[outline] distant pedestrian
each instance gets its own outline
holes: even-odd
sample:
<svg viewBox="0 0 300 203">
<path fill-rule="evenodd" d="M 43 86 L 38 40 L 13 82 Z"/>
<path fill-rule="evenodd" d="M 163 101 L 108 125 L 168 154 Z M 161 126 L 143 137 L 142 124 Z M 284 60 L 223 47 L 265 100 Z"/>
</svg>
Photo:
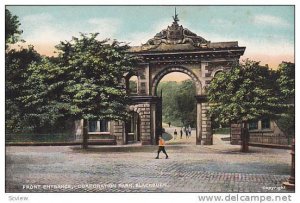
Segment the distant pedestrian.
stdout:
<svg viewBox="0 0 300 203">
<path fill-rule="evenodd" d="M 159 146 L 158 151 L 156 159 L 159 159 L 159 155 L 161 151 L 166 155 L 166 159 L 168 159 L 168 156 L 165 150 L 165 141 L 164 140 L 160 135 L 159 140 L 159 144 L 158 142 Z"/>
<path fill-rule="evenodd" d="M 188 130 L 186 129 L 185 131 L 186 135 L 186 140 L 188 137 Z"/>
<path fill-rule="evenodd" d="M 177 132 L 175 128 L 174 135 L 174 140 L 177 139 Z"/>
<path fill-rule="evenodd" d="M 188 128 L 189 137 L 191 137 L 191 132 L 192 130 L 190 124 Z"/>
<path fill-rule="evenodd" d="M 171 126 L 171 122 L 168 122 L 169 128 Z"/>
<path fill-rule="evenodd" d="M 183 131 L 181 127 L 180 134 L 180 139 L 182 139 L 183 133 Z"/>
</svg>

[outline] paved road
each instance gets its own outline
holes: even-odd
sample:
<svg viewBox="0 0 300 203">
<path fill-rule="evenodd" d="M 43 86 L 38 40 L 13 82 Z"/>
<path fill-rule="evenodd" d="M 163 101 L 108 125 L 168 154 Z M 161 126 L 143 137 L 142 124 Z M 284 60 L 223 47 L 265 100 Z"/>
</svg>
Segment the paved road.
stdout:
<svg viewBox="0 0 300 203">
<path fill-rule="evenodd" d="M 238 147 L 229 145 L 197 146 L 193 145 L 189 146 L 167 146 L 170 159 L 165 159 L 162 155 L 159 160 L 155 159 L 156 153 L 156 146 L 145 149 L 133 150 L 129 149 L 122 152 L 101 152 L 100 148 L 86 152 L 70 147 L 61 146 L 25 147 L 6 147 L 6 192 L 287 192 L 281 186 L 282 182 L 287 179 L 290 169 L 290 155 L 288 150 L 268 149 L 251 147 L 251 153 L 243 154 L 239 152 Z"/>
</svg>

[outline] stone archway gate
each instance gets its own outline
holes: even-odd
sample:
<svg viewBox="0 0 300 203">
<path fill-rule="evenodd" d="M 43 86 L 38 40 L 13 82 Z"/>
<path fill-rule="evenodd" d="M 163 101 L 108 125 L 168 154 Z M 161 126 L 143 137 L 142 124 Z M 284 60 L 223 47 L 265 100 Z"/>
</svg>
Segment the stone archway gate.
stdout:
<svg viewBox="0 0 300 203">
<path fill-rule="evenodd" d="M 209 107 L 205 94 L 205 90 L 214 76 L 219 71 L 225 71 L 230 69 L 232 65 L 239 62 L 239 58 L 244 54 L 245 47 L 239 47 L 237 41 L 229 42 L 210 42 L 192 32 L 178 24 L 179 19 L 175 13 L 174 22 L 170 26 L 158 33 L 144 44 L 140 46 L 132 47 L 129 52 L 140 57 L 142 61 L 136 68 L 135 72 L 138 78 L 137 85 L 137 95 L 131 96 L 132 102 L 132 108 L 141 115 L 141 140 L 142 144 L 156 144 L 157 137 L 160 131 L 158 130 L 161 126 L 161 100 L 156 94 L 156 89 L 159 82 L 166 74 L 173 72 L 181 72 L 189 75 L 196 85 L 197 93 L 196 97 L 197 101 L 197 144 L 201 144 L 208 145 L 212 144 L 212 138 L 211 119 L 207 116 L 207 111 Z M 124 124 L 116 122 L 114 128 L 118 143 L 124 143 Z"/>
</svg>

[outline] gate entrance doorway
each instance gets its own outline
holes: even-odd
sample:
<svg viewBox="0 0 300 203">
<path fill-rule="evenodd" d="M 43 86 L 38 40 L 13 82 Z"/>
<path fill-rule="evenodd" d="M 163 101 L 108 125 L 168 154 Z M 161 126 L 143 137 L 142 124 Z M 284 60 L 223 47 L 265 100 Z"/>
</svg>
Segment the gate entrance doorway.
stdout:
<svg viewBox="0 0 300 203">
<path fill-rule="evenodd" d="M 140 123 L 141 123 L 139 114 L 135 112 L 132 112 L 129 121 L 126 122 L 125 128 L 126 138 L 126 142 L 127 144 L 131 143 L 135 143 L 140 142 L 140 133 L 141 135 L 140 128 Z"/>
<path fill-rule="evenodd" d="M 161 98 L 157 93 L 157 88 L 159 83 L 164 76 L 173 72 L 180 72 L 188 75 L 195 84 L 196 88 L 196 144 L 212 145 L 212 137 L 211 120 L 207 113 L 209 106 L 206 96 L 206 88 L 217 72 L 229 70 L 235 64 L 239 62 L 239 58 L 244 54 L 245 47 L 240 47 L 237 41 L 229 42 L 211 42 L 201 37 L 180 25 L 178 15 L 173 16 L 173 23 L 165 29 L 159 32 L 151 39 L 141 46 L 131 47 L 128 52 L 138 57 L 142 60 L 135 68 L 134 73 L 129 73 L 125 78 L 124 84 L 128 86 L 130 78 L 134 75 L 136 84 L 133 95 L 129 93 L 131 101 L 130 110 L 136 112 L 140 120 L 133 120 L 132 123 L 136 123 L 140 122 L 137 129 L 133 126 L 119 122 L 114 123 L 113 133 L 116 137 L 117 143 L 124 144 L 129 140 L 138 141 L 138 136 L 142 145 L 153 144 L 157 144 L 158 137 L 162 132 Z M 136 135 L 127 134 L 136 129 Z"/>
<path fill-rule="evenodd" d="M 196 92 L 196 87 L 195 82 L 187 74 L 179 72 L 172 72 L 165 75 L 158 84 L 156 94 L 161 95 L 162 99 L 162 117 L 163 137 L 165 141 L 168 141 L 168 144 L 175 145 L 195 145 L 196 141 L 197 123 L 197 112 L 196 106 L 197 102 L 195 98 Z"/>
</svg>

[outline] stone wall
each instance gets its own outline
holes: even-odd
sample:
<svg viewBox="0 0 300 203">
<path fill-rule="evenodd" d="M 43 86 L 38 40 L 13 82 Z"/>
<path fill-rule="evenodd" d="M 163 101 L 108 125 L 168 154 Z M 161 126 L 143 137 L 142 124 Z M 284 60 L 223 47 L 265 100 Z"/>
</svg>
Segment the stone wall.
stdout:
<svg viewBox="0 0 300 203">
<path fill-rule="evenodd" d="M 265 129 L 249 130 L 249 143 L 257 144 L 278 145 L 289 145 L 291 144 L 289 140 L 280 130 L 276 125 L 274 121 L 271 121 L 271 128 L 269 129 Z M 236 145 L 242 144 L 241 143 L 241 125 L 239 124 L 232 124 L 231 127 L 231 134 L 230 132 L 231 140 L 231 144 Z"/>
<path fill-rule="evenodd" d="M 289 142 L 288 138 L 279 134 L 275 134 L 271 131 L 267 132 L 263 132 L 264 131 L 260 132 L 250 132 L 250 138 L 249 142 L 251 143 L 266 144 L 283 145 L 290 145 L 291 139 Z"/>
</svg>

